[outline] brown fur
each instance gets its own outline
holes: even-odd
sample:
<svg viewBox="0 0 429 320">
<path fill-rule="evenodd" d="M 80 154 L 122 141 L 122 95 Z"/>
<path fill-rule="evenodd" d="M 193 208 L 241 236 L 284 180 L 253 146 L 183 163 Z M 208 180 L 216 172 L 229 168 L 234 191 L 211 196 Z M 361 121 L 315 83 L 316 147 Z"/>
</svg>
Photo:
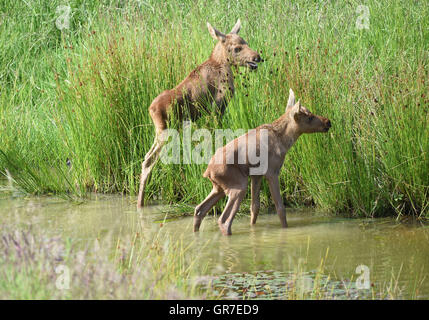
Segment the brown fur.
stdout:
<svg viewBox="0 0 429 320">
<path fill-rule="evenodd" d="M 272 123 L 262 125 L 246 134 L 235 139 L 222 148 L 218 149 L 212 158 L 203 176 L 209 178 L 213 186 L 212 191 L 203 202 L 196 207 L 194 219 L 194 231 L 198 231 L 202 220 L 210 209 L 222 198 L 227 195 L 229 199 L 223 212 L 218 221 L 221 232 L 225 235 L 231 235 L 231 228 L 232 222 L 241 202 L 246 196 L 250 165 L 248 159 L 244 164 L 240 164 L 236 161 L 232 164 L 227 164 L 226 159 L 230 158 L 238 159 L 240 153 L 247 152 L 249 141 L 256 142 L 256 149 L 259 155 L 260 134 L 262 129 L 268 130 L 268 164 L 266 173 L 262 175 L 251 175 L 251 224 L 255 224 L 257 219 L 260 206 L 259 196 L 261 183 L 263 175 L 267 179 L 276 210 L 283 227 L 287 227 L 286 215 L 279 187 L 279 174 L 287 152 L 302 133 L 327 132 L 331 126 L 330 121 L 326 118 L 314 115 L 299 102 L 295 103 L 294 93 L 291 89 L 288 105 L 284 114 Z M 247 159 L 246 155 L 242 155 L 242 159 Z M 214 159 L 224 159 L 221 162 Z M 252 136 L 256 134 L 256 139 Z"/>
<path fill-rule="evenodd" d="M 149 108 L 149 112 L 155 126 L 156 133 L 155 142 L 145 157 L 142 166 L 139 194 L 137 203 L 138 209 L 144 206 L 144 190 L 148 177 L 159 157 L 163 144 L 160 138 L 161 134 L 167 127 L 168 115 L 173 111 L 174 116 L 181 120 L 188 113 L 192 120 L 196 120 L 203 112 L 210 112 L 210 106 L 213 101 L 216 105 L 216 112 L 222 116 L 229 100 L 234 95 L 234 84 L 231 66 L 246 66 L 254 70 L 261 59 L 258 53 L 250 48 L 247 44 L 238 34 L 241 24 L 239 19 L 230 34 L 224 34 L 207 24 L 210 34 L 218 41 L 209 59 L 196 68 L 180 83 L 173 89 L 164 91 L 157 97 L 153 101 Z M 176 105 L 175 109 L 171 111 L 172 105 Z"/>
</svg>

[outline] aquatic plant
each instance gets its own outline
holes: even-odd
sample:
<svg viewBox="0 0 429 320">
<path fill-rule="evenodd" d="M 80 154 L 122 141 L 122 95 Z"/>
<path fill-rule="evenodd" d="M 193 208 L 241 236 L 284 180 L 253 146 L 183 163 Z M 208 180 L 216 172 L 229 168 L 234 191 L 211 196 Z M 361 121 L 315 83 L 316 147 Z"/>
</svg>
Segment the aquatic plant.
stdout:
<svg viewBox="0 0 429 320">
<path fill-rule="evenodd" d="M 0 236 L 0 299 L 169 299 L 202 298 L 210 297 L 210 290 L 199 289 L 196 282 L 190 280 L 195 277 L 196 271 L 192 262 L 194 258 L 186 254 L 186 249 L 180 239 L 173 240 L 166 236 L 159 236 L 146 240 L 142 235 L 137 234 L 131 239 L 119 238 L 113 239 L 109 237 L 91 243 L 79 244 L 77 240 L 66 239 L 56 236 L 47 236 L 40 230 L 30 225 L 18 228 L 2 224 Z M 204 268 L 197 271 L 204 272 Z"/>
</svg>

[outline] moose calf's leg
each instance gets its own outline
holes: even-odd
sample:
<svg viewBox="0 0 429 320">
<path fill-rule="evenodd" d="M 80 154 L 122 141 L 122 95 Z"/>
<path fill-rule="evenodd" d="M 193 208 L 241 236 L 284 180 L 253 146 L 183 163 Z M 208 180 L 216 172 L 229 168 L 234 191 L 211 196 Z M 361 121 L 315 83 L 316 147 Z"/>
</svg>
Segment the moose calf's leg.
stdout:
<svg viewBox="0 0 429 320">
<path fill-rule="evenodd" d="M 280 192 L 279 181 L 278 177 L 267 177 L 268 182 L 270 190 L 276 209 L 278 215 L 282 226 L 284 228 L 288 227 L 287 226 L 286 214 Z"/>
<path fill-rule="evenodd" d="M 223 235 L 230 235 L 232 234 L 231 230 L 231 226 L 234 218 L 240 206 L 240 205 L 246 194 L 246 189 L 241 190 L 233 190 L 229 192 L 229 198 L 225 208 L 221 216 L 218 221 L 219 227 Z"/>
<path fill-rule="evenodd" d="M 260 207 L 260 189 L 262 180 L 262 176 L 251 176 L 251 225 L 255 224 L 257 219 Z"/>
<path fill-rule="evenodd" d="M 213 189 L 203 202 L 198 205 L 195 209 L 194 218 L 194 232 L 200 231 L 199 230 L 202 221 L 206 215 L 209 210 L 225 195 L 223 191 L 215 188 L 213 188 Z"/>
<path fill-rule="evenodd" d="M 164 144 L 163 133 L 167 126 L 167 111 L 171 102 L 171 96 L 169 91 L 164 91 L 153 101 L 149 108 L 149 113 L 152 120 L 154 124 L 156 133 L 154 143 L 149 151 L 148 151 L 142 164 L 142 168 L 140 182 L 139 193 L 137 203 L 137 208 L 142 208 L 144 205 L 144 192 L 147 180 L 151 172 L 159 157 L 161 151 Z"/>
<path fill-rule="evenodd" d="M 142 208 L 144 205 L 144 190 L 149 176 L 152 170 L 158 159 L 164 143 L 160 140 L 158 136 L 157 136 L 153 145 L 149 151 L 146 155 L 144 160 L 142 164 L 142 168 L 140 182 L 139 193 L 137 203 L 137 208 Z"/>
</svg>

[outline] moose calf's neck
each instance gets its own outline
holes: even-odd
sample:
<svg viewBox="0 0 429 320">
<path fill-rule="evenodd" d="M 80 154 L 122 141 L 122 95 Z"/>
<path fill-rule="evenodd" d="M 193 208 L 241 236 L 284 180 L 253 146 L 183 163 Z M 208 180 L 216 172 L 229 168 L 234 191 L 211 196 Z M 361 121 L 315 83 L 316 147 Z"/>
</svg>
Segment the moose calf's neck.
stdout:
<svg viewBox="0 0 429 320">
<path fill-rule="evenodd" d="M 219 72 L 223 73 L 224 79 L 224 80 L 228 80 L 229 82 L 233 83 L 233 78 L 231 67 L 231 63 L 227 53 L 225 49 L 222 45 L 221 43 L 217 43 L 211 54 L 210 58 L 208 59 L 208 63 L 212 65 L 216 68 L 220 68 Z"/>
<path fill-rule="evenodd" d="M 220 65 L 230 67 L 230 64 L 228 56 L 226 51 L 225 50 L 225 49 L 219 41 L 214 48 L 209 59 L 210 60 Z"/>
<path fill-rule="evenodd" d="M 280 117 L 272 123 L 272 127 L 275 134 L 281 145 L 284 149 L 284 155 L 290 149 L 297 140 L 301 134 L 299 129 L 295 122 L 291 119 L 289 111 Z"/>
</svg>

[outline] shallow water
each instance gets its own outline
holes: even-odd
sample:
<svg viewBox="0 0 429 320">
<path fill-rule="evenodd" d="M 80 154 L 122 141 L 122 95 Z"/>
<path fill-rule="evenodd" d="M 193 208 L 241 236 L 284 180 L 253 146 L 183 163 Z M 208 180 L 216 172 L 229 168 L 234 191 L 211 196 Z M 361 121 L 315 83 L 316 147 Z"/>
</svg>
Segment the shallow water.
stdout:
<svg viewBox="0 0 429 320">
<path fill-rule="evenodd" d="M 196 259 L 209 265 L 205 273 L 222 275 L 242 273 L 257 275 L 262 272 L 288 273 L 297 271 L 297 267 L 309 272 L 315 272 L 323 261 L 325 273 L 335 280 L 355 281 L 358 276 L 355 269 L 360 265 L 368 266 L 370 283 L 388 289 L 393 278 L 395 285 L 404 289 L 399 297 L 429 298 L 429 280 L 425 278 L 429 268 L 429 227 L 416 222 L 410 223 L 399 223 L 392 219 L 349 219 L 323 216 L 308 210 L 287 210 L 289 229 L 281 229 L 277 216 L 271 212 L 260 214 L 257 225 L 250 228 L 248 215 L 236 218 L 233 224 L 231 237 L 221 236 L 214 216 L 208 216 L 203 222 L 200 232 L 195 235 L 192 231 L 192 217 L 174 214 L 175 209 L 162 206 L 150 206 L 139 212 L 128 198 L 117 196 L 94 196 L 93 199 L 79 205 L 61 200 L 49 198 L 8 198 L 0 199 L 0 224 L 16 225 L 31 223 L 43 228 L 47 234 L 62 235 L 84 244 L 109 234 L 121 237 L 139 232 L 150 236 L 160 232 L 169 234 L 174 238 L 183 239 L 184 243 L 192 243 L 189 250 L 194 250 Z"/>
</svg>

